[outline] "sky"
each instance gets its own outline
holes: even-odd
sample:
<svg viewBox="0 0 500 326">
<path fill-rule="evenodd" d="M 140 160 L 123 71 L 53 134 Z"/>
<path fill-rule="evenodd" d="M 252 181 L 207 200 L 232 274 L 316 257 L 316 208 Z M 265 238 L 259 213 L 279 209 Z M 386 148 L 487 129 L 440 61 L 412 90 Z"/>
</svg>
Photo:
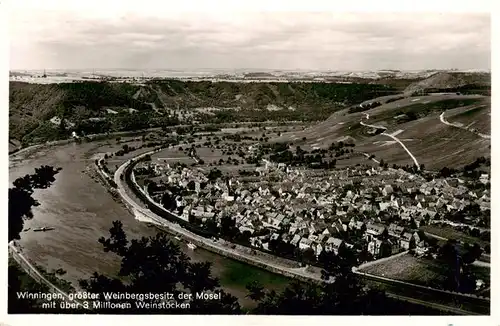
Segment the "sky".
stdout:
<svg viewBox="0 0 500 326">
<path fill-rule="evenodd" d="M 188 10 L 176 10 L 148 0 L 129 2 L 100 1 L 87 6 L 72 2 L 43 2 L 19 0 L 11 3 L 9 15 L 10 55 L 10 69 L 185 69 L 208 68 L 230 69 L 245 68 L 249 69 L 324 70 L 356 71 L 390 69 L 409 70 L 432 69 L 490 69 L 490 13 L 453 12 L 442 13 L 432 12 L 349 12 L 307 11 L 207 10 L 201 13 Z"/>
</svg>

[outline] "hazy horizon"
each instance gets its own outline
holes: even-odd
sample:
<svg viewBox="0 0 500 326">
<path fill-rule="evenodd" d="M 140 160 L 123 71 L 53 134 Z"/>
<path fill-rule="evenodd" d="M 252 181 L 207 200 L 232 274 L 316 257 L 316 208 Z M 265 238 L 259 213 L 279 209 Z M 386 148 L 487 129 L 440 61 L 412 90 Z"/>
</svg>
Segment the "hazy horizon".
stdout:
<svg viewBox="0 0 500 326">
<path fill-rule="evenodd" d="M 147 68 L 143 69 L 133 68 L 96 68 L 89 67 L 85 68 L 39 68 L 27 69 L 19 68 L 15 69 L 11 68 L 9 72 L 22 71 L 42 71 L 46 70 L 47 72 L 54 71 L 65 71 L 69 72 L 73 71 L 77 72 L 86 71 L 138 71 L 136 72 L 145 71 L 180 71 L 178 72 L 187 71 L 230 71 L 253 72 L 320 72 L 324 73 L 353 72 L 387 72 L 391 71 L 406 72 L 443 71 L 468 71 L 491 72 L 491 68 L 485 69 L 478 68 L 466 69 L 453 68 L 445 69 L 435 69 L 431 68 L 423 69 L 377 69 L 355 70 L 345 70 L 323 69 L 300 69 L 302 68 L 290 69 L 264 68 L 215 68 L 195 67 L 181 68 L 183 67 L 175 68 Z"/>
</svg>

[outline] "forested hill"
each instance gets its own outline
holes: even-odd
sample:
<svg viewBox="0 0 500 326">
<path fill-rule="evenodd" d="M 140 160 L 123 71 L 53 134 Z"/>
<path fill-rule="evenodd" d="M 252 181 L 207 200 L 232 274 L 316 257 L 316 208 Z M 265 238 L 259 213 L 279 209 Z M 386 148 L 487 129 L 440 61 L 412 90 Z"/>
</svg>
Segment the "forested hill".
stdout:
<svg viewBox="0 0 500 326">
<path fill-rule="evenodd" d="M 165 124 L 173 124 L 196 120 L 208 122 L 283 120 L 317 121 L 325 119 L 332 113 L 347 106 L 380 96 L 395 94 L 403 89 L 392 86 L 364 83 L 259 83 L 162 80 L 139 85 L 123 83 L 95 82 L 84 82 L 40 85 L 17 82 L 10 82 L 9 116 L 10 130 L 10 138 L 28 143 L 66 138 L 72 130 L 86 134 L 107 131 L 131 130 Z M 215 108 L 217 112 L 203 113 L 199 108 Z"/>
</svg>

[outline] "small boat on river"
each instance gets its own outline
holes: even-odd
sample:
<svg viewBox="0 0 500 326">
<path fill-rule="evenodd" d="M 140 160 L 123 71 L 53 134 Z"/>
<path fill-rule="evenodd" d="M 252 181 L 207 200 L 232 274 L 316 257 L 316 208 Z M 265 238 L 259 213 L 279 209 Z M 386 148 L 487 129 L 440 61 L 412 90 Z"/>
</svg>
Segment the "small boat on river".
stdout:
<svg viewBox="0 0 500 326">
<path fill-rule="evenodd" d="M 40 228 L 36 228 L 32 230 L 35 232 L 43 232 L 53 230 L 55 229 L 52 227 L 42 227 Z"/>
</svg>

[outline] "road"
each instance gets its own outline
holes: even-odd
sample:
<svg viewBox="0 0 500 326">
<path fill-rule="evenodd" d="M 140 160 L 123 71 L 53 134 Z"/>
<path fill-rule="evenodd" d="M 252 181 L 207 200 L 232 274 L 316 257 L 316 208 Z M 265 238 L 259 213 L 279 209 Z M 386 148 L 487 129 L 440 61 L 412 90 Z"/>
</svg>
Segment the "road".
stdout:
<svg viewBox="0 0 500 326">
<path fill-rule="evenodd" d="M 471 298 L 466 298 L 444 293 L 439 294 L 435 292 L 431 292 L 426 290 L 394 283 L 376 281 L 369 279 L 363 279 L 364 283 L 371 287 L 385 291 L 388 296 L 437 309 L 461 315 L 488 315 L 490 312 L 490 302 Z"/>
<path fill-rule="evenodd" d="M 362 153 L 365 157 L 370 158 L 371 156 L 370 154 L 366 153 Z M 378 164 L 381 162 L 379 161 L 374 158 L 371 159 L 371 160 Z"/>
<path fill-rule="evenodd" d="M 15 242 L 11 241 L 8 245 L 9 251 L 13 258 L 23 270 L 35 280 L 40 283 L 45 284 L 53 293 L 61 295 L 65 301 L 78 303 L 82 308 L 89 309 L 79 301 L 74 299 L 73 299 L 65 292 L 48 280 L 38 271 L 36 267 L 27 260 L 22 253 L 20 248 L 17 248 Z"/>
<path fill-rule="evenodd" d="M 419 171 L 420 169 L 420 165 L 415 157 L 403 143 L 396 137 L 390 134 L 388 134 L 384 132 L 384 133 L 380 134 L 391 138 L 400 144 L 403 148 L 407 152 L 414 162 L 418 169 Z"/>
<path fill-rule="evenodd" d="M 419 171 L 420 169 L 420 165 L 417 160 L 416 158 L 402 142 L 396 137 L 390 134 L 388 134 L 384 131 L 381 135 L 386 136 L 391 138 L 401 145 L 403 148 L 408 154 L 414 162 L 414 163 L 417 167 Z M 379 129 L 387 130 L 387 128 L 383 126 L 380 126 L 367 124 L 360 120 L 360 124 L 363 126 Z M 369 118 L 369 114 L 366 114 L 366 117 Z"/>
<path fill-rule="evenodd" d="M 464 126 L 452 123 L 448 122 L 450 121 L 445 120 L 444 116 L 445 112 L 443 112 L 439 117 L 441 122 L 446 125 L 464 130 L 471 132 L 477 135 L 482 138 L 487 139 L 491 139 L 491 136 L 474 131 L 470 128 L 464 127 Z"/>
</svg>

